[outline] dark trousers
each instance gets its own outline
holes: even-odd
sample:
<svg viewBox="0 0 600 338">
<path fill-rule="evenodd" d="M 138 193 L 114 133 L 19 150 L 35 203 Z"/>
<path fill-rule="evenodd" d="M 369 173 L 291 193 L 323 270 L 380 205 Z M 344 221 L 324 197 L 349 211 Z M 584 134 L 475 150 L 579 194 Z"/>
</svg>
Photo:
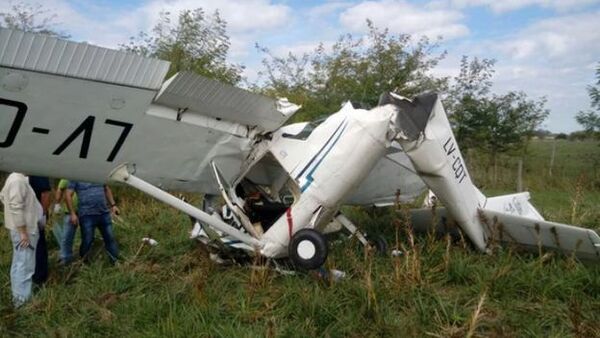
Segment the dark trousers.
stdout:
<svg viewBox="0 0 600 338">
<path fill-rule="evenodd" d="M 45 231 L 43 228 L 39 228 L 39 239 L 37 243 L 36 249 L 35 264 L 35 271 L 32 277 L 33 282 L 37 284 L 42 284 L 46 282 L 49 274 L 48 269 L 48 255 L 47 244 L 45 235 Z"/>
<path fill-rule="evenodd" d="M 101 215 L 90 215 L 80 216 L 79 220 L 81 231 L 81 236 L 82 240 L 80 248 L 80 256 L 85 259 L 87 259 L 88 254 L 92 246 L 94 239 L 95 228 L 98 228 L 103 239 L 105 247 L 110 259 L 113 263 L 118 259 L 119 253 L 118 246 L 114 237 L 111 218 L 109 212 Z"/>
</svg>

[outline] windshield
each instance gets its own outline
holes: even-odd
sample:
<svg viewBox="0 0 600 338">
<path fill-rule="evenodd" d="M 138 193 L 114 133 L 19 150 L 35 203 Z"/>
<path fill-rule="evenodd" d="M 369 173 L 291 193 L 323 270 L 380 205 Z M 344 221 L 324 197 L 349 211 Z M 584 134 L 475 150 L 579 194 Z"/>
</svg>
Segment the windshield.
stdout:
<svg viewBox="0 0 600 338">
<path fill-rule="evenodd" d="M 282 137 L 300 140 L 306 140 L 318 125 L 319 125 L 324 121 L 325 121 L 327 117 L 324 117 L 310 122 L 306 124 L 306 125 L 299 133 L 295 134 L 284 133 L 283 132 Z"/>
</svg>

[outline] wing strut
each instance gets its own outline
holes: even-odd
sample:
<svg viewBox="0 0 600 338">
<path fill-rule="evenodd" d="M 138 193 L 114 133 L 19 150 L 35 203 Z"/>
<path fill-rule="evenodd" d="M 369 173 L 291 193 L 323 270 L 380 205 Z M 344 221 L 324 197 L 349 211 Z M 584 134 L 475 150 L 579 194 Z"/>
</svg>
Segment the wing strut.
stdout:
<svg viewBox="0 0 600 338">
<path fill-rule="evenodd" d="M 350 233 L 349 237 L 354 236 L 356 236 L 359 241 L 364 245 L 368 245 L 368 241 L 366 238 L 365 234 L 362 233 L 355 224 L 344 215 L 340 212 L 334 219 L 344 226 Z"/>
<path fill-rule="evenodd" d="M 111 180 L 124 183 L 141 191 L 179 210 L 201 222 L 205 223 L 226 234 L 248 245 L 259 249 L 263 246 L 261 242 L 247 234 L 242 232 L 219 219 L 218 217 L 209 214 L 156 187 L 149 183 L 135 176 L 128 172 L 126 164 L 122 164 L 111 172 L 109 177 Z"/>
</svg>

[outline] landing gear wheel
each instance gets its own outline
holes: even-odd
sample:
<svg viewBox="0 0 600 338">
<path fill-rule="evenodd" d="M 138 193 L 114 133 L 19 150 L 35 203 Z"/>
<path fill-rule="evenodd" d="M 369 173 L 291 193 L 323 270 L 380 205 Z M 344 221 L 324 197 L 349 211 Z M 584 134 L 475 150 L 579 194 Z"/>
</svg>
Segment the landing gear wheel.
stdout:
<svg viewBox="0 0 600 338">
<path fill-rule="evenodd" d="M 383 236 L 381 235 L 375 235 L 373 236 L 367 236 L 368 243 L 374 248 L 379 255 L 385 255 L 387 252 L 388 246 L 387 242 Z"/>
<path fill-rule="evenodd" d="M 325 263 L 328 253 L 328 247 L 327 242 L 323 235 L 317 231 L 312 229 L 303 229 L 294 234 L 289 245 L 289 257 L 295 265 L 303 269 L 310 270 L 318 268 Z"/>
</svg>

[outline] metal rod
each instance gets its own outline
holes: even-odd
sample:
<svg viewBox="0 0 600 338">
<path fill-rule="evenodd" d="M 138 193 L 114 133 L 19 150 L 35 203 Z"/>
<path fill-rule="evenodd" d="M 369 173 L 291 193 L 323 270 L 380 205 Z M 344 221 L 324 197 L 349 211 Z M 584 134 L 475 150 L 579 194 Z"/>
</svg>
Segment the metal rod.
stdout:
<svg viewBox="0 0 600 338">
<path fill-rule="evenodd" d="M 369 244 L 367 240 L 361 231 L 359 231 L 358 227 L 355 226 L 353 222 L 349 220 L 346 216 L 340 213 L 334 218 L 343 225 L 351 234 L 351 236 L 356 236 L 360 242 L 364 245 L 365 245 Z"/>
<path fill-rule="evenodd" d="M 173 207 L 202 222 L 207 224 L 224 233 L 251 246 L 262 248 L 262 243 L 258 240 L 242 232 L 219 219 L 218 217 L 210 215 L 172 195 L 137 177 L 127 172 L 127 168 L 123 165 L 111 173 L 110 179 L 125 183 Z"/>
</svg>

